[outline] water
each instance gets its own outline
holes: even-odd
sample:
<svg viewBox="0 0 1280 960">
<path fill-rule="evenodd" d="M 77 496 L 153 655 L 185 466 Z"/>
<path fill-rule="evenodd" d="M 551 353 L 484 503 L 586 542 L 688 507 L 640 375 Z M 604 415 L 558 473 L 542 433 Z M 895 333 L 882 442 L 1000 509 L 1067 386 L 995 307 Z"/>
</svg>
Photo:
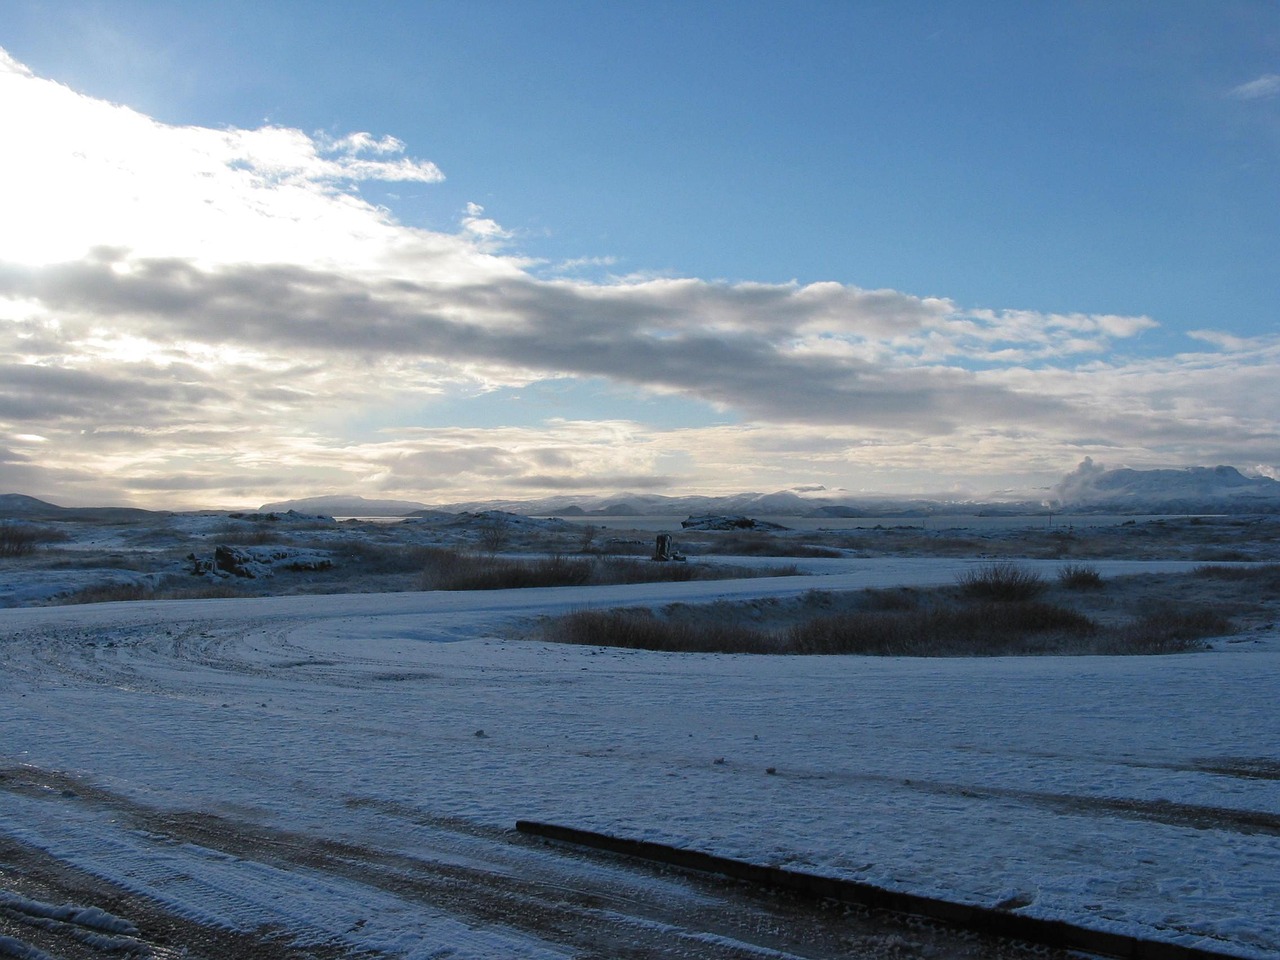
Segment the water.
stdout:
<svg viewBox="0 0 1280 960">
<path fill-rule="evenodd" d="M 1129 523 L 1142 524 L 1154 522 L 1184 522 L 1191 518 L 1181 515 L 1041 515 L 997 516 L 958 515 L 952 516 L 904 517 L 815 518 L 761 515 L 753 518 L 798 531 L 839 531 L 877 528 L 908 528 L 931 531 L 962 529 L 985 531 L 1028 529 L 1045 529 L 1064 530 L 1113 526 Z M 560 518 L 572 523 L 620 530 L 658 532 L 680 530 L 682 521 L 688 518 L 687 514 L 676 515 L 614 516 L 573 516 Z"/>
</svg>

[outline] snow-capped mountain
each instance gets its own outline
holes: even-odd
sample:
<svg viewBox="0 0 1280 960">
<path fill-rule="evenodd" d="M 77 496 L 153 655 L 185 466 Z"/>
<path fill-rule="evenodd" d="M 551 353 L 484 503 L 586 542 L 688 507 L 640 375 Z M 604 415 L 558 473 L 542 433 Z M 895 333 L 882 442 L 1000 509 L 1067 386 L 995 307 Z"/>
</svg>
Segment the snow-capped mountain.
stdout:
<svg viewBox="0 0 1280 960">
<path fill-rule="evenodd" d="M 1126 512 L 1227 513 L 1258 512 L 1272 513 L 1280 510 L 1280 481 L 1261 476 L 1251 477 L 1230 466 L 1140 470 L 1126 468 L 1108 469 L 1088 458 L 1051 490 L 1047 503 L 1059 510 L 1120 509 Z"/>
</svg>

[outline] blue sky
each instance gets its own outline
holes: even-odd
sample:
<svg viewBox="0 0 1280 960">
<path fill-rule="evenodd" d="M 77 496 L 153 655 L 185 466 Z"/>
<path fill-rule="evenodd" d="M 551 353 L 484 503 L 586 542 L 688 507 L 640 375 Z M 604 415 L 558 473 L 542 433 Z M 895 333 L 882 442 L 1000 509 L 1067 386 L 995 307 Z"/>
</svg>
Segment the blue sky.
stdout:
<svg viewBox="0 0 1280 960">
<path fill-rule="evenodd" d="M 1272 475 L 1280 464 L 1276 376 L 1280 240 L 1280 10 L 1274 3 L 93 3 L 9 1 L 0 13 L 0 46 L 10 57 L 11 102 L 62 86 L 43 116 L 67 135 L 49 144 L 32 114 L 6 119 L 25 156 L 0 159 L 11 200 L 50 243 L 11 242 L 0 355 L 0 486 L 71 501 L 240 504 L 338 491 L 429 500 L 621 489 L 716 492 L 822 484 L 833 490 L 919 493 L 1044 487 L 1083 459 L 1141 467 L 1225 462 Z M 175 262 L 191 268 L 182 288 L 221 290 L 178 304 L 170 287 Z M 276 311 L 219 309 L 251 290 Z M 243 134 L 196 148 L 190 132 Z M 87 160 L 39 183 L 67 154 Z M 129 290 L 106 291 L 95 269 Z M 102 124 L 76 119 L 96 103 Z"/>
</svg>

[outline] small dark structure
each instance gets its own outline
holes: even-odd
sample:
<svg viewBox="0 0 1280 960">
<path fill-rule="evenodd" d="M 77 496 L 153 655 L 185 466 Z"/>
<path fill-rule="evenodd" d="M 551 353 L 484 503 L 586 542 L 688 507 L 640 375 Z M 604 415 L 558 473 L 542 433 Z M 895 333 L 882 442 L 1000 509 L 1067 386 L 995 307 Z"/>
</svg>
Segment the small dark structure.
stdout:
<svg viewBox="0 0 1280 960">
<path fill-rule="evenodd" d="M 652 560 L 660 562 L 674 561 L 684 562 L 686 558 L 674 550 L 672 535 L 663 533 L 656 536 L 655 550 Z"/>
</svg>

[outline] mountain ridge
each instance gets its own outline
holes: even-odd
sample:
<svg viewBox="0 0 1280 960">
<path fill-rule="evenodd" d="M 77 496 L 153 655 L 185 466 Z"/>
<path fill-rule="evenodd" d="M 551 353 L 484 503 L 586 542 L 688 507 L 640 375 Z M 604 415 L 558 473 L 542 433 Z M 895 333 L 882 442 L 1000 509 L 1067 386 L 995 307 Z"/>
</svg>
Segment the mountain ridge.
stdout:
<svg viewBox="0 0 1280 960">
<path fill-rule="evenodd" d="M 388 518 L 499 510 L 522 515 L 577 517 L 744 515 L 826 519 L 959 515 L 1031 515 L 1047 513 L 1200 514 L 1280 513 L 1280 481 L 1266 476 L 1248 476 L 1231 466 L 1136 469 L 1125 467 L 1109 469 L 1087 457 L 1055 485 L 1036 494 L 1009 497 L 854 495 L 813 486 L 765 493 L 751 492 L 717 496 L 703 495 L 676 496 L 626 491 L 604 495 L 560 495 L 522 500 L 498 499 L 432 504 L 396 499 L 371 499 L 356 495 L 325 495 L 263 504 L 257 512 L 283 513 L 290 511 L 331 516 Z M 63 507 L 21 493 L 0 494 L 0 518 L 16 520 L 98 519 L 142 519 L 170 512 L 131 507 Z"/>
</svg>

